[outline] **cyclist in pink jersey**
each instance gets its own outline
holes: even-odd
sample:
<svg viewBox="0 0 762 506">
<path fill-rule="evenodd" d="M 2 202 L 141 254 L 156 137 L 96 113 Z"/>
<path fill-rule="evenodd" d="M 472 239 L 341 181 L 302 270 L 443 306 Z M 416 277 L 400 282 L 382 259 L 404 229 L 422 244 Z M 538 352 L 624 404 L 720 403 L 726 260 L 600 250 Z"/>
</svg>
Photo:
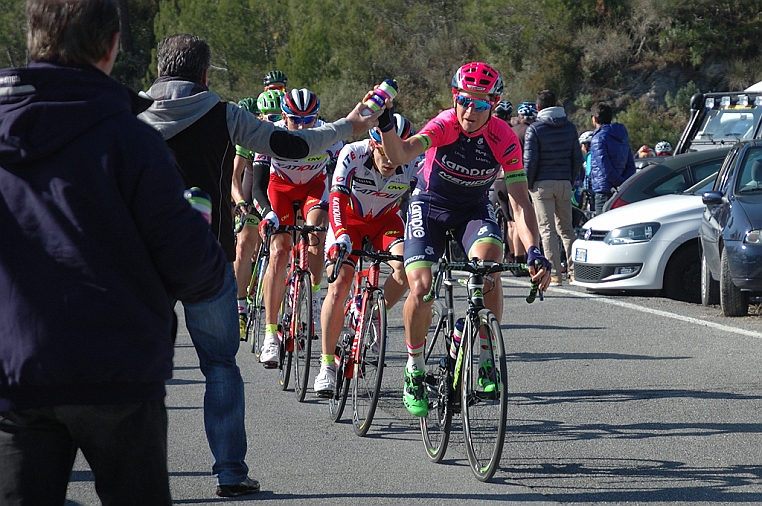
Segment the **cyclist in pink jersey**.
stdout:
<svg viewBox="0 0 762 506">
<path fill-rule="evenodd" d="M 432 281 L 431 267 L 443 253 L 446 245 L 446 230 L 452 230 L 469 257 L 500 262 L 503 252 L 503 242 L 488 195 L 489 187 L 503 168 L 508 193 L 512 198 L 513 214 L 522 243 L 526 246 L 532 280 L 540 280 L 540 289 L 546 289 L 550 280 L 549 264 L 536 245 L 538 230 L 535 214 L 528 197 L 527 178 L 523 168 L 521 147 L 516 136 L 507 124 L 491 115 L 503 90 L 503 81 L 496 69 L 482 62 L 473 62 L 460 67 L 452 80 L 453 108 L 444 111 L 432 120 L 417 134 L 403 141 L 397 134 L 387 112 L 383 114 L 379 121 L 385 153 L 394 164 L 404 164 L 425 152 L 425 159 L 419 174 L 419 183 L 411 198 L 405 234 L 405 268 L 410 288 L 403 310 L 408 352 L 403 399 L 406 408 L 415 416 L 425 416 L 429 409 L 423 384 L 424 368 L 423 348 L 431 319 L 431 304 L 423 302 L 423 296 L 429 291 Z M 499 275 L 493 274 L 485 287 L 485 304 L 500 320 L 502 316 L 503 298 Z"/>
</svg>

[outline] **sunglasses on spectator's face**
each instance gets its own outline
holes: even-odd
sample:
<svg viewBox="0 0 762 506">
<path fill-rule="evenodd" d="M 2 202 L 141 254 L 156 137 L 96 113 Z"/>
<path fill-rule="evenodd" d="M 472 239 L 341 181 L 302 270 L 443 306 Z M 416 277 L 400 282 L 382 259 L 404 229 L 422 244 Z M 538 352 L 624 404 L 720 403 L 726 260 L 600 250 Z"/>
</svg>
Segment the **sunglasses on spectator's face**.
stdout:
<svg viewBox="0 0 762 506">
<path fill-rule="evenodd" d="M 296 125 L 303 124 L 307 125 L 308 124 L 312 124 L 317 118 L 317 116 L 298 116 L 288 115 L 287 117 L 289 121 Z"/>
<path fill-rule="evenodd" d="M 266 120 L 270 122 L 274 122 L 278 121 L 282 119 L 282 115 L 280 114 L 266 114 L 265 116 Z"/>
<path fill-rule="evenodd" d="M 486 111 L 492 107 L 492 102 L 487 100 L 476 99 L 458 94 L 454 97 L 457 104 L 467 110 L 473 103 L 474 111 L 479 112 Z"/>
</svg>

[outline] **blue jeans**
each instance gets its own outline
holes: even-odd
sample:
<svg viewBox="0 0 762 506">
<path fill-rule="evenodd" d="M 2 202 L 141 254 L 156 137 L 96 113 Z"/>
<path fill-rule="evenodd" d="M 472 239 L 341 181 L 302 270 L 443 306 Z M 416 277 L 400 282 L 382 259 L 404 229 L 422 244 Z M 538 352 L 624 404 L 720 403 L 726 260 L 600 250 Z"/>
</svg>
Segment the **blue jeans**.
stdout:
<svg viewBox="0 0 762 506">
<path fill-rule="evenodd" d="M 186 325 L 198 356 L 201 370 L 206 379 L 206 387 L 203 410 L 206 435 L 214 460 L 212 474 L 216 476 L 218 485 L 231 485 L 244 481 L 248 474 L 248 468 L 244 460 L 247 448 L 244 419 L 245 414 L 243 381 L 235 359 L 240 343 L 236 293 L 237 289 L 232 263 L 225 270 L 225 282 L 221 291 L 212 300 L 195 304 L 184 304 L 184 309 Z"/>
</svg>

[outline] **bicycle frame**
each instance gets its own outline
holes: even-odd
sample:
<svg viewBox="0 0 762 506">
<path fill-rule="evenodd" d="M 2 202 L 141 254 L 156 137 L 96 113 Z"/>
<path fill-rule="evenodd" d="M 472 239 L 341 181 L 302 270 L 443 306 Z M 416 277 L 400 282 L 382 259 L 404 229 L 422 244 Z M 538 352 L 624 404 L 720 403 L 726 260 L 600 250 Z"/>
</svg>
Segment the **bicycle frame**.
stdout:
<svg viewBox="0 0 762 506">
<path fill-rule="evenodd" d="M 351 311 L 357 296 L 362 296 L 361 300 L 360 311 L 358 315 L 358 323 L 354 330 L 354 336 L 344 375 L 345 379 L 352 379 L 354 367 L 357 363 L 359 344 L 365 328 L 366 322 L 365 316 L 367 309 L 368 302 L 372 294 L 380 289 L 378 285 L 380 277 L 380 261 L 376 260 L 372 261 L 370 266 L 364 271 L 362 267 L 364 251 L 353 251 L 352 254 L 359 254 L 359 260 L 354 275 L 354 289 L 352 295 L 347 301 L 344 313 L 346 315 Z"/>
</svg>

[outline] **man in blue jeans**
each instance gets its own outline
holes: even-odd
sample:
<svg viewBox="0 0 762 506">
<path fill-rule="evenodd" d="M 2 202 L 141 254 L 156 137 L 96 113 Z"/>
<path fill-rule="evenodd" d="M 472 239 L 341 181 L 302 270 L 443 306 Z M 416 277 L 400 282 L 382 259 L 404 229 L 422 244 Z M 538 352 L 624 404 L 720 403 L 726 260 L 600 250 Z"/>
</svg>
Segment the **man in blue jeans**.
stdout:
<svg viewBox="0 0 762 506">
<path fill-rule="evenodd" d="M 135 116 L 151 104 L 109 76 L 118 55 L 120 21 L 118 0 L 29 0 L 26 6 L 29 66 L 0 71 L 0 316 L 0 503 L 4 505 L 63 505 L 75 458 L 79 449 L 92 469 L 97 494 L 103 504 L 171 505 L 167 458 L 167 411 L 164 403 L 166 382 L 172 376 L 175 326 L 174 300 L 180 299 L 191 307 L 220 293 L 227 259 L 204 219 L 183 198 L 184 185 L 164 140 Z"/>
<path fill-rule="evenodd" d="M 368 130 L 376 125 L 379 112 L 365 118 L 360 115 L 361 103 L 344 119 L 316 128 L 291 132 L 265 121 L 232 103 L 225 102 L 207 87 L 211 56 L 210 48 L 202 38 L 186 34 L 177 34 L 165 38 L 158 45 L 158 78 L 145 95 L 156 102 L 139 117 L 159 131 L 175 155 L 177 166 L 187 187 L 199 187 L 211 196 L 212 207 L 211 228 L 226 253 L 230 265 L 225 274 L 225 284 L 222 291 L 204 303 L 184 304 L 186 325 L 199 357 L 200 367 L 206 378 L 204 417 L 207 437 L 214 460 L 212 471 L 217 478 L 217 495 L 226 497 L 256 493 L 260 487 L 258 482 L 248 477 L 248 467 L 245 462 L 246 446 L 243 382 L 234 358 L 240 342 L 235 281 L 232 265 L 235 255 L 231 199 L 233 161 L 237 146 L 269 156 L 291 159 L 299 159 L 318 154 L 338 141 Z"/>
</svg>

